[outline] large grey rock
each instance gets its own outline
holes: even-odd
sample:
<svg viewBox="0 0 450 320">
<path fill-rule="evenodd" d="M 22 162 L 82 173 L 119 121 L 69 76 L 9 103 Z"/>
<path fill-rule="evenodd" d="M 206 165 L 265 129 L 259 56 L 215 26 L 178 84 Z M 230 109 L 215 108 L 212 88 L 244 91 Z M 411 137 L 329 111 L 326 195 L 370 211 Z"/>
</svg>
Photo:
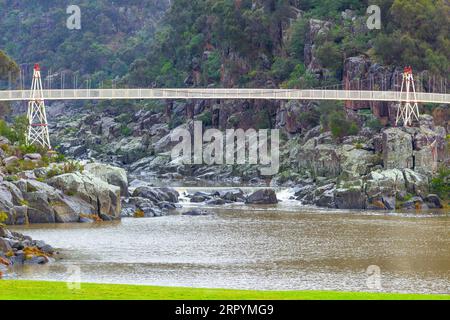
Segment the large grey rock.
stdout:
<svg viewBox="0 0 450 320">
<path fill-rule="evenodd" d="M 89 163 L 84 166 L 84 171 L 93 175 L 112 185 L 120 187 L 121 192 L 121 196 L 128 196 L 128 180 L 126 171 L 122 168 L 116 167 L 109 165 L 97 163 Z"/>
<path fill-rule="evenodd" d="M 37 153 L 30 153 L 32 154 L 28 154 L 24 155 L 24 159 L 27 160 L 37 161 L 42 159 L 42 158 L 41 154 Z"/>
<path fill-rule="evenodd" d="M 340 163 L 342 171 L 341 176 L 346 179 L 356 179 L 360 177 L 369 173 L 371 167 L 377 164 L 377 158 L 372 152 L 361 149 L 358 149 L 353 146 L 345 145 L 341 147 Z"/>
<path fill-rule="evenodd" d="M 406 186 L 407 191 L 412 194 L 419 195 L 423 197 L 424 197 L 428 194 L 429 186 L 429 182 L 427 176 L 421 174 L 409 169 L 407 169 L 403 170 Z"/>
<path fill-rule="evenodd" d="M 412 138 L 410 134 L 405 132 L 399 128 L 391 128 L 383 131 L 383 147 L 384 169 L 396 169 L 413 168 L 413 151 Z"/>
<path fill-rule="evenodd" d="M 327 190 L 326 190 L 319 195 L 314 199 L 314 204 L 320 207 L 332 208 L 336 208 L 335 198 L 334 193 L 335 192 L 334 187 L 333 189 Z"/>
<path fill-rule="evenodd" d="M 427 204 L 430 209 L 439 209 L 443 208 L 443 206 L 441 200 L 438 195 L 432 194 L 431 194 L 424 198 L 426 204 Z"/>
<path fill-rule="evenodd" d="M 373 171 L 368 175 L 368 179 L 366 183 L 366 193 L 369 198 L 375 198 L 385 196 L 391 196 L 395 197 L 400 192 L 406 190 L 406 186 L 404 176 L 402 171 L 397 169 L 392 169 L 388 170 L 379 170 Z"/>
<path fill-rule="evenodd" d="M 262 189 L 253 193 L 247 197 L 245 203 L 250 204 L 274 204 L 278 203 L 278 200 L 275 191 L 271 189 Z"/>
<path fill-rule="evenodd" d="M 52 186 L 62 191 L 67 195 L 72 196 L 76 196 L 80 198 L 96 208 L 98 214 L 103 214 L 111 216 L 113 218 L 119 218 L 121 210 L 120 193 L 120 188 L 110 184 L 96 177 L 89 174 L 82 174 L 78 172 L 56 176 L 48 180 L 48 183 Z"/>
<path fill-rule="evenodd" d="M 16 165 L 19 159 L 15 156 L 11 156 L 9 157 L 8 157 L 4 159 L 3 158 L 3 163 L 6 167 L 15 165 L 15 163 Z"/>
<path fill-rule="evenodd" d="M 335 177 L 341 174 L 340 155 L 337 146 L 332 144 L 319 144 L 319 137 L 308 140 L 300 149 L 297 160 L 298 162 L 300 171 L 305 170 L 305 169 L 311 172 L 314 176 Z"/>
<path fill-rule="evenodd" d="M 148 186 L 140 186 L 135 189 L 133 193 L 133 197 L 140 197 L 145 198 L 151 200 L 155 204 L 160 202 L 165 201 L 173 203 L 177 203 L 178 201 L 179 193 L 175 189 L 169 188 L 156 188 Z"/>
<path fill-rule="evenodd" d="M 342 185 L 337 188 L 334 193 L 335 198 L 334 200 L 337 208 L 342 209 L 366 209 L 367 198 L 365 193 L 362 188 L 362 182 L 361 182 L 353 186 L 348 186 Z"/>
</svg>

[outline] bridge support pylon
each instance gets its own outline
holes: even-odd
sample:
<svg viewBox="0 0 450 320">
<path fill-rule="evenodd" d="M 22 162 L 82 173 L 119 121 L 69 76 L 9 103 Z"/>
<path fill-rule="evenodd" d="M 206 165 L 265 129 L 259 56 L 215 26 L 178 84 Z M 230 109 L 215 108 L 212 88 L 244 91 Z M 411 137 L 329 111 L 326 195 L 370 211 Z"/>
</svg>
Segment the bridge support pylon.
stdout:
<svg viewBox="0 0 450 320">
<path fill-rule="evenodd" d="M 419 120 L 419 110 L 417 101 L 417 97 L 415 89 L 414 79 L 411 67 L 406 67 L 403 73 L 403 77 L 401 87 L 401 96 L 397 111 L 396 122 L 396 126 L 401 123 L 405 126 L 411 126 L 413 119 Z M 403 92 L 406 92 L 406 99 L 403 99 Z"/>
<path fill-rule="evenodd" d="M 44 99 L 40 68 L 39 64 L 35 64 L 34 69 L 31 90 L 31 96 L 28 105 L 27 117 L 28 125 L 26 139 L 26 144 L 29 145 L 33 144 L 38 145 L 49 150 L 51 150 L 45 104 Z"/>
</svg>

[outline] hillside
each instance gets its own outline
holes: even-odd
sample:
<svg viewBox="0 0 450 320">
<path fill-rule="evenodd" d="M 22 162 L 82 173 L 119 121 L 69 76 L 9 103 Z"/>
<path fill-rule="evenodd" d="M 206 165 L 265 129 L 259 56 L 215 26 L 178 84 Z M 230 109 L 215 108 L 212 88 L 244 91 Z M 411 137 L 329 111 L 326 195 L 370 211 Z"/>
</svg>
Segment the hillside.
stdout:
<svg viewBox="0 0 450 320">
<path fill-rule="evenodd" d="M 88 78 L 96 84 L 104 80 L 122 76 L 128 71 L 128 65 L 143 54 L 147 50 L 149 38 L 151 39 L 157 23 L 167 8 L 169 0 L 155 0 L 135 1 L 131 0 L 109 1 L 105 0 L 93 1 L 82 0 L 76 2 L 81 11 L 81 30 L 69 30 L 65 24 L 70 15 L 66 13 L 66 9 L 74 1 L 29 1 L 1 0 L 0 5 L 0 11 L 2 15 L 0 22 L 0 28 L 3 32 L 0 36 L 0 49 L 3 50 L 22 66 L 28 78 L 34 63 L 41 63 L 45 75 L 49 72 L 58 76 L 61 71 L 66 72 L 65 86 L 73 86 L 73 73 L 77 72 L 77 84 L 82 86 L 84 80 Z M 60 85 L 60 78 L 53 83 L 54 87 Z"/>
</svg>

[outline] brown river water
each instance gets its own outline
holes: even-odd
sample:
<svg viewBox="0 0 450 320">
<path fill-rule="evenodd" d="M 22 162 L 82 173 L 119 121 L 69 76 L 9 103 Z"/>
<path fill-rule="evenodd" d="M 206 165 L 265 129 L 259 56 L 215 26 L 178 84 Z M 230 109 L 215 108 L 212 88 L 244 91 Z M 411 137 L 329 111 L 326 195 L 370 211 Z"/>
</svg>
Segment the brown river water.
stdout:
<svg viewBox="0 0 450 320">
<path fill-rule="evenodd" d="M 289 201 L 287 195 L 279 195 L 286 200 L 275 206 L 250 207 L 242 204 L 207 208 L 214 213 L 208 216 L 183 216 L 178 213 L 164 217 L 139 219 L 125 218 L 120 222 L 91 224 L 35 225 L 14 229 L 51 244 L 60 251 L 60 259 L 49 265 L 20 267 L 13 270 L 12 278 L 71 281 L 138 284 L 191 287 L 290 290 L 324 290 L 432 293 L 450 293 L 450 214 L 446 212 L 432 212 L 423 214 L 345 211 L 320 209 L 301 206 L 298 202 Z"/>
</svg>

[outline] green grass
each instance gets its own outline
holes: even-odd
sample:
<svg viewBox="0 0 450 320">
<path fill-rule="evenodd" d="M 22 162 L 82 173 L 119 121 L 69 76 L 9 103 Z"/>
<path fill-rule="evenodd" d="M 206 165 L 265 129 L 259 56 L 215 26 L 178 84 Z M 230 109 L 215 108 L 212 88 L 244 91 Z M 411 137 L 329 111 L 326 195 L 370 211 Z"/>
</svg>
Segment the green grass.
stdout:
<svg viewBox="0 0 450 320">
<path fill-rule="evenodd" d="M 401 294 L 344 292 L 322 291 L 260 291 L 213 289 L 201 289 L 170 287 L 120 285 L 82 283 L 80 289 L 69 289 L 66 283 L 62 282 L 28 281 L 16 280 L 0 280 L 0 300 L 112 300 L 116 299 L 121 300 L 127 299 L 133 300 L 254 300 L 353 300 L 357 299 L 362 300 L 391 300 L 408 299 L 420 300 L 429 299 L 450 300 L 450 295 L 435 295 Z"/>
</svg>

